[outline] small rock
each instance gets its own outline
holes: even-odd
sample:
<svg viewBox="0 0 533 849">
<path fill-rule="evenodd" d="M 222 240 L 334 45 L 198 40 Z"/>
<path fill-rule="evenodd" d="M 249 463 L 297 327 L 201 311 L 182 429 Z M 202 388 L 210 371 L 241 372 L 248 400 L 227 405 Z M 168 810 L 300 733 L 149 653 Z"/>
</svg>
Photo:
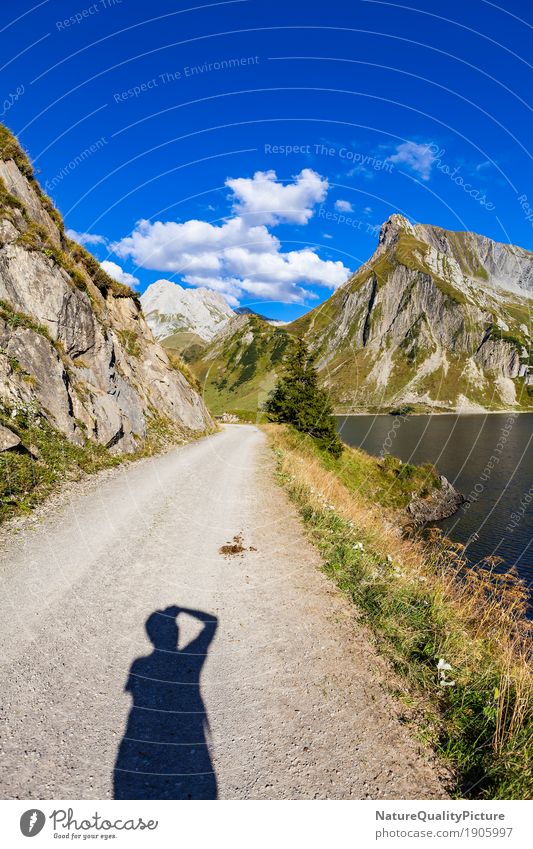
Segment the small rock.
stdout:
<svg viewBox="0 0 533 849">
<path fill-rule="evenodd" d="M 408 505 L 407 510 L 413 518 L 415 523 L 421 525 L 428 522 L 436 521 L 447 518 L 455 513 L 466 500 L 464 496 L 453 487 L 446 477 L 440 476 L 441 488 L 432 490 L 428 497 L 424 498 L 418 497 L 413 497 L 411 503 Z"/>
<path fill-rule="evenodd" d="M 21 442 L 20 438 L 12 431 L 8 428 L 0 425 L 0 451 L 5 451 L 9 450 L 18 446 Z"/>
</svg>

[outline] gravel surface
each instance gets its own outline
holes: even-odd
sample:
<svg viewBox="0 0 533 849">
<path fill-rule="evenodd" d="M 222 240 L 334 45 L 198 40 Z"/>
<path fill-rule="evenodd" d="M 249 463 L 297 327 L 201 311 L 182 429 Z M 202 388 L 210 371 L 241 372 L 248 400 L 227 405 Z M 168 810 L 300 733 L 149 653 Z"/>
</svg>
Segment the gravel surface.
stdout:
<svg viewBox="0 0 533 849">
<path fill-rule="evenodd" d="M 103 473 L 51 500 L 42 511 L 4 533 L 0 617 L 2 717 L 1 794 L 4 798 L 252 798 L 257 799 L 446 798 L 444 774 L 400 717 L 400 708 L 390 694 L 390 674 L 355 618 L 355 611 L 319 570 L 318 555 L 306 540 L 295 511 L 273 479 L 273 460 L 262 433 L 253 426 L 236 426 L 161 456 Z"/>
</svg>

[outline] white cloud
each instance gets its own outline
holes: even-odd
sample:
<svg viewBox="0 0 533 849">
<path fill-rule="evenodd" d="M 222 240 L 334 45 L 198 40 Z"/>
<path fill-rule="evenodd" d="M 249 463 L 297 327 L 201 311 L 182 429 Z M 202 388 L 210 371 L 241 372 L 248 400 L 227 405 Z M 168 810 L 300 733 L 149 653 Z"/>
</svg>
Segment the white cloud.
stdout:
<svg viewBox="0 0 533 849">
<path fill-rule="evenodd" d="M 226 251 L 224 260 L 233 275 L 243 278 L 249 278 L 271 283 L 284 283 L 288 284 L 301 283 L 308 281 L 333 289 L 345 280 L 344 269 L 341 262 L 323 261 L 313 250 L 307 249 L 282 253 L 251 253 L 246 248 L 234 247 Z"/>
<path fill-rule="evenodd" d="M 369 168 L 365 165 L 361 164 L 357 164 L 352 167 L 346 172 L 346 176 L 350 177 L 357 176 L 361 175 L 364 179 L 369 180 L 374 180 L 374 171 Z M 339 174 L 339 178 L 345 177 L 343 174 Z"/>
<path fill-rule="evenodd" d="M 243 292 L 261 297 L 289 302 L 303 302 L 306 294 L 303 284 L 314 284 L 334 289 L 348 277 L 350 271 L 339 261 L 324 261 L 311 249 L 281 252 L 279 241 L 263 226 L 248 228 L 242 218 L 238 217 L 218 226 L 195 220 L 182 223 L 140 221 L 132 235 L 112 247 L 121 258 L 130 256 L 137 265 L 147 268 L 179 273 L 187 284 L 198 286 L 206 286 L 236 298 Z"/>
<path fill-rule="evenodd" d="M 354 211 L 352 205 L 349 201 L 339 199 L 335 203 L 335 209 L 342 212 L 350 213 Z"/>
<path fill-rule="evenodd" d="M 252 180 L 228 180 L 226 184 L 234 190 L 234 208 L 243 212 L 217 225 L 194 219 L 182 223 L 139 220 L 132 234 L 111 246 L 117 255 L 124 258 L 131 257 L 137 265 L 146 268 L 177 273 L 190 285 L 207 287 L 221 292 L 233 306 L 243 294 L 286 302 L 301 302 L 314 295 L 304 288 L 312 284 L 334 289 L 346 280 L 350 272 L 341 261 L 322 260 L 312 248 L 283 252 L 279 239 L 270 232 L 265 224 L 286 221 L 303 224 L 313 215 L 313 206 L 324 198 L 327 184 L 319 175 L 306 169 L 288 186 L 275 183 L 275 172 L 256 172 Z"/>
<path fill-rule="evenodd" d="M 430 179 L 431 169 L 435 156 L 431 149 L 431 145 L 418 143 L 410 141 L 399 144 L 396 149 L 396 153 L 389 157 L 388 161 L 407 165 L 410 169 L 419 174 L 422 180 L 426 181 Z"/>
<path fill-rule="evenodd" d="M 363 211 L 367 215 L 373 212 L 372 207 L 368 206 L 366 206 Z"/>
<path fill-rule="evenodd" d="M 219 269 L 221 252 L 233 246 L 246 246 L 250 252 L 259 251 L 270 252 L 279 248 L 279 240 L 270 233 L 264 225 L 249 227 L 242 218 L 236 217 L 228 220 L 221 225 L 214 225 L 204 221 L 192 219 L 182 223 L 157 221 L 153 223 L 143 220 L 138 222 L 132 235 L 113 245 L 112 249 L 121 257 L 132 256 L 139 266 L 161 270 L 182 272 L 188 268 L 194 268 L 205 262 L 208 273 Z"/>
<path fill-rule="evenodd" d="M 323 233 L 323 238 L 328 239 L 332 239 L 333 237 L 332 235 L 327 233 Z"/>
<path fill-rule="evenodd" d="M 117 264 L 111 261 L 106 260 L 100 263 L 100 264 L 104 271 L 112 278 L 118 282 L 132 287 L 138 284 L 139 280 L 131 274 L 126 272 Z"/>
<path fill-rule="evenodd" d="M 227 179 L 225 184 L 230 188 L 233 194 L 233 211 L 242 216 L 253 216 L 253 223 L 274 224 L 282 221 L 297 224 L 306 224 L 313 214 L 313 207 L 325 199 L 329 182 L 311 169 L 304 169 L 294 178 L 294 182 L 285 185 L 277 181 L 276 171 L 270 170 L 266 172 L 257 171 L 252 178 Z"/>
<path fill-rule="evenodd" d="M 77 242 L 82 245 L 97 244 L 106 244 L 106 239 L 102 236 L 97 234 L 83 233 L 78 232 L 72 229 L 66 229 L 66 236 L 70 239 Z"/>
</svg>

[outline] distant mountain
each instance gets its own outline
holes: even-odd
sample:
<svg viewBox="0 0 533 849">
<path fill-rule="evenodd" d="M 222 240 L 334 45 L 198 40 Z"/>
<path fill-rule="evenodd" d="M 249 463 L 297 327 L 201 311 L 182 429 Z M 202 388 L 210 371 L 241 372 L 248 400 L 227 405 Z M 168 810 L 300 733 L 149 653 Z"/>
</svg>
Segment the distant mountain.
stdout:
<svg viewBox="0 0 533 849">
<path fill-rule="evenodd" d="M 288 322 L 276 319 L 270 318 L 250 308 L 246 307 L 239 307 L 234 310 L 237 315 L 245 315 L 256 316 L 266 322 L 274 326 L 286 326 Z"/>
<path fill-rule="evenodd" d="M 178 333 L 191 333 L 205 341 L 210 341 L 229 319 L 236 315 L 223 297 L 218 293 L 205 288 L 187 289 L 171 281 L 162 279 L 150 285 L 141 297 L 141 304 L 148 323 L 155 337 L 160 340 Z"/>
<path fill-rule="evenodd" d="M 408 404 L 419 410 L 471 410 L 532 409 L 533 393 L 530 359 L 533 270 L 533 254 L 514 246 L 501 244 L 472 233 L 457 233 L 426 225 L 412 225 L 400 215 L 393 215 L 382 225 L 378 247 L 370 259 L 324 303 L 284 328 L 273 328 L 256 317 L 242 317 L 229 323 L 193 365 L 206 381 L 209 401 L 215 408 L 233 409 L 248 408 L 273 384 L 287 346 L 295 334 L 303 335 L 316 355 L 322 382 L 331 394 L 337 410 L 387 410 Z"/>
<path fill-rule="evenodd" d="M 234 410 L 240 410 L 252 413 L 262 406 L 269 393 L 274 387 L 277 375 L 288 347 L 292 342 L 292 338 L 284 328 L 274 326 L 254 314 L 243 314 L 234 317 L 204 349 L 189 349 L 188 362 L 203 388 L 205 401 L 212 412 L 217 413 Z"/>
<path fill-rule="evenodd" d="M 235 309 L 235 313 L 239 315 L 254 315 L 268 322 L 273 320 L 264 315 L 250 308 L 246 307 L 239 307 Z"/>
</svg>

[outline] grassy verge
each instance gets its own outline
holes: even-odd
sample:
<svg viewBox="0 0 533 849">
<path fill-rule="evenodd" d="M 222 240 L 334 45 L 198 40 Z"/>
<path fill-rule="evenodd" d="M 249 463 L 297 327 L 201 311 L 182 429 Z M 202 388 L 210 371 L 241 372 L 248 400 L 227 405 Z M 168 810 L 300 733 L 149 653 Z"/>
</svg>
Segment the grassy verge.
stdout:
<svg viewBox="0 0 533 849">
<path fill-rule="evenodd" d="M 88 440 L 81 446 L 74 445 L 62 434 L 50 426 L 46 419 L 31 405 L 16 410 L 0 405 L 0 423 L 18 435 L 23 447 L 13 450 L 0 452 L 0 522 L 14 516 L 29 512 L 43 501 L 65 481 L 77 480 L 86 475 L 130 461 L 153 455 L 173 445 L 189 441 L 199 435 L 184 430 L 161 418 L 154 410 L 149 421 L 147 436 L 141 449 L 131 454 L 114 456 L 104 447 Z"/>
<path fill-rule="evenodd" d="M 393 474 L 377 505 L 373 481 L 384 473 L 377 460 L 347 448 L 336 462 L 305 438 L 285 428 L 270 425 L 265 428 L 277 457 L 280 480 L 299 510 L 311 538 L 322 554 L 325 571 L 354 602 L 361 620 L 372 629 L 377 644 L 406 685 L 401 695 L 421 713 L 424 738 L 449 762 L 456 776 L 455 796 L 467 798 L 529 799 L 533 792 L 533 743 L 532 624 L 525 618 L 527 591 L 514 573 L 498 574 L 491 559 L 472 568 L 462 556 L 462 547 L 434 534 L 430 541 L 403 538 L 397 509 L 405 497 L 406 481 Z"/>
<path fill-rule="evenodd" d="M 349 490 L 371 503 L 376 503 L 385 508 L 406 508 L 413 494 L 423 498 L 433 490 L 441 488 L 440 476 L 434 466 L 429 463 L 420 466 L 404 463 L 391 455 L 386 455 L 383 459 L 379 460 L 358 449 L 345 447 L 342 455 L 337 458 L 319 448 L 315 440 L 307 436 L 287 428 L 283 433 L 284 445 L 291 450 L 302 450 L 319 462 L 325 470 L 333 472 Z"/>
</svg>

